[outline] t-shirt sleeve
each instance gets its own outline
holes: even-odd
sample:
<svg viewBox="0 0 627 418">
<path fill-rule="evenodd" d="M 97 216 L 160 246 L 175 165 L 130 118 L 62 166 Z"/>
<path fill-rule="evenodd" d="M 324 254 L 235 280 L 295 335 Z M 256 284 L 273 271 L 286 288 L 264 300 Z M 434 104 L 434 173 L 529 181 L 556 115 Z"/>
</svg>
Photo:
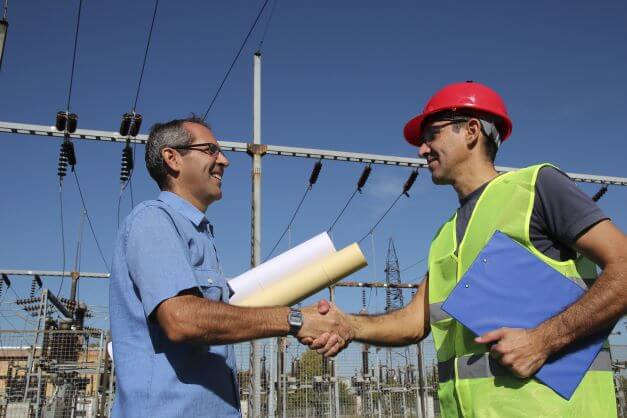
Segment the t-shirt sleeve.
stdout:
<svg viewBox="0 0 627 418">
<path fill-rule="evenodd" d="M 150 316 L 160 303 L 184 291 L 198 286 L 196 282 L 193 270 L 186 254 L 187 250 L 173 222 L 165 211 L 157 207 L 148 207 L 139 212 L 129 229 L 126 244 L 128 271 L 141 300 L 146 317 Z"/>
<path fill-rule="evenodd" d="M 609 219 L 592 199 L 577 187 L 574 181 L 561 171 L 551 167 L 542 167 L 539 173 L 536 185 L 536 191 L 547 232 L 565 245 L 572 248 L 577 239 L 587 230 L 602 220 Z"/>
</svg>

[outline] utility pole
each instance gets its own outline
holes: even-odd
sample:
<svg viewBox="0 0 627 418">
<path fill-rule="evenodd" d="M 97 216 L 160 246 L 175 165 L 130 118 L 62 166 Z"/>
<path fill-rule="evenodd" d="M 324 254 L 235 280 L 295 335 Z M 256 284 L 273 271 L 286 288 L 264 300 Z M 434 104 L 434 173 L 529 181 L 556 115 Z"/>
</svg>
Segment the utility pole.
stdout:
<svg viewBox="0 0 627 418">
<path fill-rule="evenodd" d="M 252 212 L 251 267 L 253 268 L 261 263 L 261 158 L 263 154 L 263 150 L 261 144 L 261 55 L 258 51 L 254 56 L 253 74 L 254 78 L 253 111 L 253 142 L 252 147 L 249 147 L 249 153 L 252 157 Z M 259 343 L 256 339 L 251 342 L 251 373 L 248 408 L 249 416 L 255 417 L 259 417 L 261 410 L 261 371 Z"/>
</svg>

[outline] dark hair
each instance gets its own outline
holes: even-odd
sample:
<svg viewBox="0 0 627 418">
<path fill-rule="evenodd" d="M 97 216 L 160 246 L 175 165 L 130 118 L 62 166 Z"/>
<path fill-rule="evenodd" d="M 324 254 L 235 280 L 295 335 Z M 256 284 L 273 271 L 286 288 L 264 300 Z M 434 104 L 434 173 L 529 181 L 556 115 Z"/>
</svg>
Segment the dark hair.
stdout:
<svg viewBox="0 0 627 418">
<path fill-rule="evenodd" d="M 145 154 L 145 159 L 146 167 L 150 175 L 158 185 L 161 190 L 166 190 L 168 186 L 168 170 L 162 157 L 161 152 L 165 147 L 171 147 L 189 145 L 193 140 L 192 136 L 183 126 L 184 123 L 195 123 L 206 127 L 210 129 L 210 126 L 202 119 L 192 114 L 192 116 L 182 119 L 177 119 L 167 122 L 154 124 L 151 128 L 146 145 Z M 181 150 L 180 153 L 184 155 L 187 150 Z"/>
</svg>

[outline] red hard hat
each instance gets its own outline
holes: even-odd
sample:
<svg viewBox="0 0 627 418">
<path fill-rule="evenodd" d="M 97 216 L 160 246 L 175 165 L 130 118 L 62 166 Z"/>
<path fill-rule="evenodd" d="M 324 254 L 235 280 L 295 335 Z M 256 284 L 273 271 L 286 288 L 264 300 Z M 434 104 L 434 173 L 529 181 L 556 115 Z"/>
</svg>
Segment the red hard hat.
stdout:
<svg viewBox="0 0 627 418">
<path fill-rule="evenodd" d="M 456 111 L 466 109 L 474 110 L 497 116 L 499 120 L 496 123 L 502 141 L 506 140 L 510 135 L 512 130 L 512 123 L 508 115 L 505 104 L 501 97 L 493 90 L 482 84 L 471 81 L 449 84 L 437 92 L 431 98 L 424 108 L 422 113 L 409 121 L 404 128 L 404 136 L 409 143 L 416 146 L 420 145 L 419 141 L 422 131 L 422 125 L 425 118 L 443 111 Z"/>
</svg>

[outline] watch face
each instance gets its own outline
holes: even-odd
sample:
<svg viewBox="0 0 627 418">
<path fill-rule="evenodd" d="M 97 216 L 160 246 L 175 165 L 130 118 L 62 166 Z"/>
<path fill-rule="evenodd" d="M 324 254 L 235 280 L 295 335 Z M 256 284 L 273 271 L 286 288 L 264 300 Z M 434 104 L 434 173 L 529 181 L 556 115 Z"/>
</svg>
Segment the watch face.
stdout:
<svg viewBox="0 0 627 418">
<path fill-rule="evenodd" d="M 299 311 L 290 311 L 289 315 L 288 316 L 288 322 L 293 326 L 298 326 L 298 327 L 302 326 L 303 320 L 302 313 Z"/>
</svg>

